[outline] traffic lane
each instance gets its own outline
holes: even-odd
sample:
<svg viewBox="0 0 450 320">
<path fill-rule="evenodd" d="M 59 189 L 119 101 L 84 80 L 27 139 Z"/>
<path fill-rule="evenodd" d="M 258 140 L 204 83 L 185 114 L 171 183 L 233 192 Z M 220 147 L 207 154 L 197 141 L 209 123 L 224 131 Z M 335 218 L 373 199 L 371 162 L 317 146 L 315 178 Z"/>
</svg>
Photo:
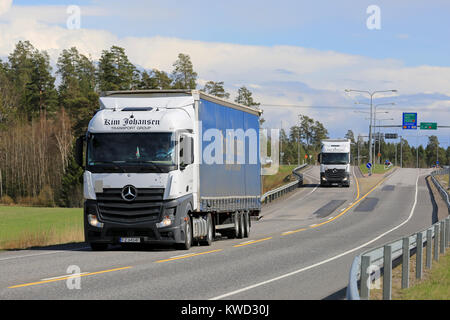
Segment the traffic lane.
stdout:
<svg viewBox="0 0 450 320">
<path fill-rule="evenodd" d="M 275 222 L 279 223 L 284 228 L 294 225 L 303 226 L 302 221 L 315 223 L 321 220 L 321 218 L 327 217 L 345 203 L 342 202 L 331 210 L 327 210 L 326 206 L 333 207 L 329 202 L 338 202 L 344 200 L 348 203 L 354 202 L 358 194 L 357 184 L 353 175 L 350 188 L 331 187 L 321 188 L 316 185 L 311 185 L 312 191 L 303 196 L 298 196 L 294 193 L 285 199 L 275 202 L 269 207 L 263 208 L 262 212 L 263 218 L 260 220 Z M 261 232 L 267 232 L 267 229 L 259 230 L 259 226 L 255 225 L 254 231 L 258 233 Z M 315 170 L 319 176 L 319 167 L 314 167 Z M 321 208 L 327 213 L 320 212 Z"/>
<path fill-rule="evenodd" d="M 310 193 L 314 192 L 318 185 L 314 183 L 310 183 L 309 181 L 313 181 L 315 180 L 309 177 L 315 177 L 315 174 L 319 172 L 316 166 L 314 166 L 302 173 L 305 174 L 312 172 L 314 173 L 307 178 L 308 183 L 304 184 L 302 187 L 298 188 L 292 192 L 272 202 L 270 202 L 262 206 L 261 212 L 261 216 L 266 217 L 275 214 L 279 212 L 279 201 L 284 203 L 296 200 L 301 200 L 310 195 Z"/>
<path fill-rule="evenodd" d="M 414 198 L 415 190 L 405 185 L 396 195 L 383 198 L 387 206 L 381 207 L 372 215 L 362 216 L 354 212 L 335 223 L 324 226 L 321 231 L 324 238 L 332 241 L 324 245 L 327 251 L 333 248 L 335 249 L 330 251 L 336 254 L 314 264 L 320 264 L 311 268 L 299 265 L 300 269 L 289 272 L 294 274 L 284 277 L 280 274 L 281 279 L 274 281 L 267 277 L 259 286 L 225 297 L 227 299 L 266 299 L 277 292 L 277 299 L 316 299 L 328 297 L 347 286 L 349 269 L 354 256 L 368 250 L 371 247 L 377 247 L 389 241 L 396 240 L 404 235 L 408 231 L 412 232 L 416 231 L 417 225 L 426 225 L 432 214 L 430 200 L 425 196 L 418 197 L 416 209 L 413 216 L 404 227 L 399 228 L 370 244 L 364 245 L 380 235 L 407 220 L 411 211 L 414 201 L 409 201 Z M 395 215 L 386 214 L 390 210 L 383 210 L 389 207 L 399 213 Z M 394 200 L 396 196 L 405 201 Z M 308 245 L 304 238 L 301 244 Z M 315 260 L 310 259 L 313 266 Z M 254 287 L 258 283 L 249 285 Z M 241 289 L 246 287 L 242 285 Z"/>
</svg>

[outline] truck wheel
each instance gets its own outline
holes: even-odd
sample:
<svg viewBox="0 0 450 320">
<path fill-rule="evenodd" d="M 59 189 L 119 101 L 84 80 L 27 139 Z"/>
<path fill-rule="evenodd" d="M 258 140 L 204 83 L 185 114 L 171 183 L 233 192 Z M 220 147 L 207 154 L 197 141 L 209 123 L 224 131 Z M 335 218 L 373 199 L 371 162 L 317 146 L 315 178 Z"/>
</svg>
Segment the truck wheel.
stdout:
<svg viewBox="0 0 450 320">
<path fill-rule="evenodd" d="M 91 247 L 92 251 L 104 251 L 108 248 L 108 244 L 102 243 L 89 243 L 90 247 Z"/>
<path fill-rule="evenodd" d="M 239 228 L 237 238 L 242 239 L 244 236 L 245 229 L 244 220 L 244 214 L 243 212 L 239 212 L 238 215 L 238 222 Z"/>
<path fill-rule="evenodd" d="M 239 212 L 236 212 L 232 215 L 234 215 L 234 227 L 231 229 L 225 230 L 224 229 L 223 234 L 227 236 L 228 239 L 234 239 L 238 237 L 239 233 Z"/>
<path fill-rule="evenodd" d="M 189 214 L 187 214 L 187 220 L 185 221 L 184 234 L 184 243 L 178 244 L 177 243 L 177 248 L 181 250 L 189 250 L 192 244 L 192 229 L 191 220 Z"/>
<path fill-rule="evenodd" d="M 244 218 L 244 237 L 247 238 L 249 237 L 250 233 L 250 216 L 248 211 L 246 212 L 245 212 L 243 216 Z"/>
<path fill-rule="evenodd" d="M 206 217 L 207 229 L 207 234 L 204 239 L 203 238 L 200 242 L 201 244 L 206 246 L 210 246 L 213 240 L 213 225 L 211 215 L 209 212 Z"/>
</svg>

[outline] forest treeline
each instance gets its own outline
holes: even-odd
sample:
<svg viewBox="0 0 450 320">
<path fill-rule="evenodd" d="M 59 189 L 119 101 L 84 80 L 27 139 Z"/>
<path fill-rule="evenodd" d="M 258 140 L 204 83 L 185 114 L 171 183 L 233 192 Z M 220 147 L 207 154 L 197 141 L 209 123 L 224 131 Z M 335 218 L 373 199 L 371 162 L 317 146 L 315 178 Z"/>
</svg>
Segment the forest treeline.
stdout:
<svg viewBox="0 0 450 320">
<path fill-rule="evenodd" d="M 89 121 L 99 105 L 98 99 L 102 92 L 116 90 L 163 89 L 197 89 L 228 100 L 231 94 L 225 91 L 223 81 L 208 81 L 199 89 L 198 78 L 189 55 L 180 53 L 174 61 L 171 72 L 155 69 L 142 69 L 133 64 L 127 56 L 124 48 L 116 46 L 103 50 L 98 62 L 81 53 L 74 47 L 62 50 L 56 62 L 56 68 L 52 67 L 48 53 L 37 49 L 28 41 L 19 41 L 13 50 L 4 61 L 0 61 L 0 198 L 2 203 L 29 205 L 77 207 L 82 206 L 82 169 L 77 166 L 73 158 L 74 140 L 85 132 Z M 316 154 L 320 147 L 320 140 L 328 137 L 328 132 L 322 123 L 304 115 L 300 115 L 298 125 L 290 128 L 289 132 L 281 130 L 282 163 L 297 163 L 299 155 Z M 250 106 L 259 106 L 246 86 L 241 86 L 236 93 L 235 102 Z M 421 158 L 421 165 L 426 166 L 432 164 L 433 143 L 431 139 L 426 149 L 419 147 Z M 404 141 L 404 166 L 414 166 L 415 150 Z M 449 150 L 438 149 L 441 163 L 446 163 L 449 156 Z M 383 152 L 392 152 L 390 145 L 383 142 L 381 146 Z M 362 156 L 367 148 L 361 146 Z M 261 125 L 265 121 L 261 118 Z"/>
</svg>

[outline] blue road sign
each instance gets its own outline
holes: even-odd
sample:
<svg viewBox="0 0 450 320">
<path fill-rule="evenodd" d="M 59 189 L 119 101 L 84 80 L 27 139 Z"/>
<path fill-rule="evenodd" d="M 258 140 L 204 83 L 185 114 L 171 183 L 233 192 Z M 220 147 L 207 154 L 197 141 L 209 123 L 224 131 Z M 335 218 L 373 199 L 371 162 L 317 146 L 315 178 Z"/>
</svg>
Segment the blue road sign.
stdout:
<svg viewBox="0 0 450 320">
<path fill-rule="evenodd" d="M 372 166 L 372 164 L 371 163 L 367 163 L 366 166 L 369 170 Z"/>
<path fill-rule="evenodd" d="M 404 112 L 403 115 L 402 129 L 413 129 L 417 130 L 417 113 L 408 113 Z"/>
</svg>

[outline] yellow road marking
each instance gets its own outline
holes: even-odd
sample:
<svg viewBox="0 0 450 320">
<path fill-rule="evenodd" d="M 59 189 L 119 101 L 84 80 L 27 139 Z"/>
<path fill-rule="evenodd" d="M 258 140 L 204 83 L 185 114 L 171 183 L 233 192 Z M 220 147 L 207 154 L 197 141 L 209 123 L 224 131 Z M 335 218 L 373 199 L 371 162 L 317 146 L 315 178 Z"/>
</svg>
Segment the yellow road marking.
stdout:
<svg viewBox="0 0 450 320">
<path fill-rule="evenodd" d="M 221 249 L 217 249 L 219 250 L 215 250 L 198 253 L 190 254 L 182 256 L 176 257 L 174 257 L 167 259 L 156 261 L 156 263 L 159 263 L 172 261 L 181 259 L 188 258 L 192 257 L 206 254 L 211 253 L 219 252 L 223 250 Z"/>
<path fill-rule="evenodd" d="M 52 279 L 29 283 L 18 285 L 7 287 L 11 289 L 13 288 L 17 288 L 36 285 L 48 283 L 52 282 L 61 281 L 78 277 L 81 277 L 93 275 L 100 274 L 117 271 L 132 268 L 131 266 L 127 266 L 129 267 L 124 267 L 106 270 L 102 271 L 87 273 L 74 275 Z"/>
<path fill-rule="evenodd" d="M 282 233 L 282 236 L 291 234 L 299 232 L 306 230 L 308 229 L 306 228 L 301 228 L 303 229 L 293 230 L 295 231 L 290 231 Z"/>
<path fill-rule="evenodd" d="M 357 196 L 355 200 L 358 200 L 360 196 L 360 191 L 358 179 L 357 178 L 355 173 L 354 175 L 357 186 Z M 354 169 L 353 170 L 354 172 Z"/>
<path fill-rule="evenodd" d="M 237 248 L 235 247 L 240 247 L 252 244 L 257 243 L 268 240 L 272 239 L 272 237 L 269 237 L 267 238 L 256 240 L 251 241 L 244 243 L 233 246 L 233 247 Z"/>
</svg>

